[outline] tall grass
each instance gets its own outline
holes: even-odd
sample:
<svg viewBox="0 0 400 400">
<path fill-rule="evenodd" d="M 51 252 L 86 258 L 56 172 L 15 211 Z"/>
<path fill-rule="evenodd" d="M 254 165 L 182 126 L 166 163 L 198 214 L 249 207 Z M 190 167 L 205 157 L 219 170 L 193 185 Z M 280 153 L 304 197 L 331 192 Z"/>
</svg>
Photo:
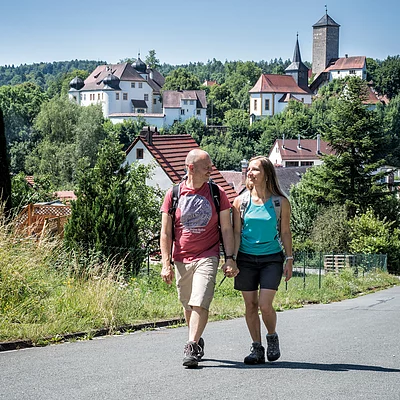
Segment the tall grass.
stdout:
<svg viewBox="0 0 400 400">
<path fill-rule="evenodd" d="M 108 329 L 110 333 L 123 326 L 174 318 L 182 318 L 183 314 L 173 285 L 169 286 L 163 283 L 159 275 L 161 266 L 152 264 L 150 272 L 141 273 L 127 281 L 123 276 L 119 266 L 108 260 L 100 261 L 96 254 L 88 255 L 67 252 L 59 241 L 46 241 L 38 242 L 22 238 L 12 233 L 12 227 L 2 222 L 0 226 L 0 341 L 5 341 L 21 339 L 39 343 L 45 338 L 76 332 L 90 332 L 97 329 Z M 276 308 L 281 309 L 297 307 L 309 302 L 326 302 L 338 300 L 375 288 L 381 288 L 400 283 L 397 278 L 381 272 L 370 273 L 363 278 L 356 278 L 352 272 L 346 271 L 339 276 L 325 276 L 322 289 L 318 289 L 317 277 L 308 277 L 305 289 L 302 278 L 294 278 L 289 282 L 287 291 L 283 282 L 276 297 Z M 215 295 L 210 311 L 210 320 L 233 318 L 243 315 L 244 309 L 241 294 L 233 289 L 233 280 L 227 279 L 219 286 L 223 276 L 219 270 Z"/>
</svg>

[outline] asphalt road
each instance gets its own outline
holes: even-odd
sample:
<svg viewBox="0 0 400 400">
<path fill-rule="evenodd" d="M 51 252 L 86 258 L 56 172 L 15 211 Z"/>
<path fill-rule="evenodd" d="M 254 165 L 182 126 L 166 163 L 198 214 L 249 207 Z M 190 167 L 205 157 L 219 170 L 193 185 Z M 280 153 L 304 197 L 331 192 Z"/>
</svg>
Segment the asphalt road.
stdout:
<svg viewBox="0 0 400 400">
<path fill-rule="evenodd" d="M 282 356 L 279 361 L 259 366 L 245 366 L 242 361 L 249 351 L 250 341 L 243 318 L 208 324 L 205 334 L 205 358 L 198 369 L 186 369 L 181 365 L 188 328 L 163 329 L 62 344 L 0 353 L 0 399 L 32 400 L 83 399 L 262 399 L 322 399 L 326 400 L 345 399 L 400 399 L 400 286 L 372 294 L 334 304 L 307 306 L 301 309 L 286 311 L 278 314 L 278 331 L 280 336 Z"/>
</svg>

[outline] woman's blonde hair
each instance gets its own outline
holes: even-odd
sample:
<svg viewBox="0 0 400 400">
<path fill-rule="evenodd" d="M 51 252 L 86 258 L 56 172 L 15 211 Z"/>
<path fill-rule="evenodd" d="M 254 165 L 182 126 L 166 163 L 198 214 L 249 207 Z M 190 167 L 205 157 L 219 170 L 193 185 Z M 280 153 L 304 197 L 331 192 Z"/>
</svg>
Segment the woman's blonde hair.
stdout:
<svg viewBox="0 0 400 400">
<path fill-rule="evenodd" d="M 276 174 L 274 166 L 268 158 L 264 156 L 257 156 L 250 159 L 248 163 L 259 160 L 264 171 L 264 174 L 266 178 L 266 186 L 268 191 L 274 195 L 286 197 L 280 188 L 278 180 Z M 246 178 L 246 188 L 250 190 L 254 187 L 249 182 L 248 178 Z"/>
</svg>

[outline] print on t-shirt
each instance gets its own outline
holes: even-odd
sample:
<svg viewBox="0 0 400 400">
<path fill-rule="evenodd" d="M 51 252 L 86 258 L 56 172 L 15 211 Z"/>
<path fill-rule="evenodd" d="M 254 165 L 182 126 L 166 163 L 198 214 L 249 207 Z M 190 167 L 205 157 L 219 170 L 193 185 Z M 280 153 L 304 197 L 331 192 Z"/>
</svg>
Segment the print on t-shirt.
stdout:
<svg viewBox="0 0 400 400">
<path fill-rule="evenodd" d="M 180 197 L 178 206 L 181 211 L 181 222 L 184 228 L 194 233 L 199 233 L 205 230 L 204 228 L 209 222 L 212 216 L 212 208 L 210 202 L 203 196 L 197 194 L 193 195 L 188 195 Z"/>
</svg>

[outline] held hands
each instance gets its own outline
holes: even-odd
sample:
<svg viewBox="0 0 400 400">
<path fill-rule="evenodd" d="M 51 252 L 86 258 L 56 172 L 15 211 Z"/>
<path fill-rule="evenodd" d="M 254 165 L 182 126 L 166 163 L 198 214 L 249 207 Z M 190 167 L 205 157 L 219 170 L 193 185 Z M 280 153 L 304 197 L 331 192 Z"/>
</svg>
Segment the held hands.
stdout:
<svg viewBox="0 0 400 400">
<path fill-rule="evenodd" d="M 226 277 L 231 277 L 229 278 L 235 277 L 238 275 L 239 271 L 234 260 L 230 259 L 226 260 L 222 267 L 223 272 Z"/>
<path fill-rule="evenodd" d="M 289 281 L 290 280 L 292 276 L 293 260 L 294 259 L 286 259 L 285 264 L 284 271 L 283 269 L 283 274 L 285 277 L 285 282 Z"/>
<path fill-rule="evenodd" d="M 170 261 L 169 260 L 165 262 L 163 262 L 163 266 L 161 272 L 161 276 L 163 281 L 168 284 L 168 285 L 172 283 L 174 278 L 174 271 Z"/>
</svg>

